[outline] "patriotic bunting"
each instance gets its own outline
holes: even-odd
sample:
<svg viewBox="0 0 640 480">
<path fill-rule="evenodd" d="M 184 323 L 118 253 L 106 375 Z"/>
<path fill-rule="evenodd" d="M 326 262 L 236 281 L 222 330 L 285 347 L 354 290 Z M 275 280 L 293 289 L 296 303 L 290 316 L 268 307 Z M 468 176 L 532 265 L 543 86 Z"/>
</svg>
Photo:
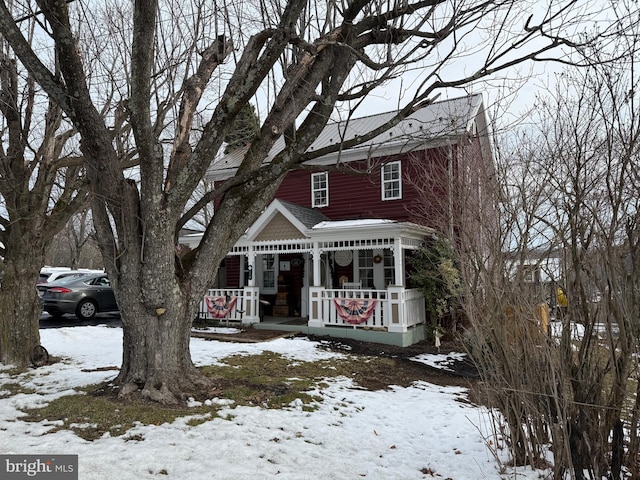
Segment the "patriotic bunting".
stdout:
<svg viewBox="0 0 640 480">
<path fill-rule="evenodd" d="M 366 322 L 372 314 L 376 304 L 376 299 L 339 298 L 334 298 L 334 302 L 336 306 L 338 314 L 344 321 L 350 324 L 360 324 Z"/>
<path fill-rule="evenodd" d="M 208 310 L 211 315 L 215 318 L 223 318 L 227 317 L 230 312 L 233 308 L 236 302 L 237 297 L 214 296 L 205 296 L 205 302 Z M 227 303 L 227 298 L 230 300 Z"/>
</svg>

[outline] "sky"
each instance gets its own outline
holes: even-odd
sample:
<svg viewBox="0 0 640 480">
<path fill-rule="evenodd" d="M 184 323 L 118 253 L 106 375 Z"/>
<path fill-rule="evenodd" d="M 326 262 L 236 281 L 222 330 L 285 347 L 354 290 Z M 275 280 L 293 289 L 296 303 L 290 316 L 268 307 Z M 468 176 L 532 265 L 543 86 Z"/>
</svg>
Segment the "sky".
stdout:
<svg viewBox="0 0 640 480">
<path fill-rule="evenodd" d="M 355 387 L 348 378 L 330 379 L 315 393 L 323 398 L 314 412 L 305 412 L 295 400 L 287 409 L 270 410 L 259 407 L 234 406 L 224 399 L 212 398 L 207 403 L 224 406 L 219 417 L 195 426 L 187 424 L 188 418 L 180 418 L 169 424 L 133 427 L 121 437 L 105 436 L 92 442 L 83 440 L 70 431 L 49 432 L 56 427 L 56 422 L 27 423 L 21 420 L 20 408 L 42 405 L 61 396 L 75 393 L 81 387 L 113 379 L 115 370 L 99 371 L 95 369 L 119 365 L 121 360 L 122 329 L 101 325 L 45 329 L 41 331 L 42 341 L 51 355 L 62 357 L 62 362 L 28 371 L 16 380 L 35 391 L 31 394 L 9 395 L 3 385 L 15 381 L 6 367 L 0 366 L 0 454 L 79 455 L 79 479 L 228 479 L 232 480 L 276 478 L 280 480 L 331 479 L 406 479 L 497 480 L 511 478 L 537 480 L 542 472 L 527 469 L 507 470 L 504 475 L 486 442 L 489 417 L 486 409 L 466 402 L 468 392 L 464 388 L 444 387 L 418 381 L 409 387 L 396 387 L 383 391 L 368 391 Z M 302 337 L 258 343 L 217 342 L 193 338 L 191 345 L 192 357 L 198 366 L 214 364 L 224 357 L 237 354 L 250 355 L 269 350 L 288 357 L 291 361 L 335 358 L 349 353 L 334 353 L 320 348 L 318 343 Z M 422 355 L 414 360 L 445 368 L 450 358 L 443 355 Z M 498 451 L 502 463 L 507 461 L 506 451 Z M 134 435 L 144 440 L 126 441 Z"/>
</svg>

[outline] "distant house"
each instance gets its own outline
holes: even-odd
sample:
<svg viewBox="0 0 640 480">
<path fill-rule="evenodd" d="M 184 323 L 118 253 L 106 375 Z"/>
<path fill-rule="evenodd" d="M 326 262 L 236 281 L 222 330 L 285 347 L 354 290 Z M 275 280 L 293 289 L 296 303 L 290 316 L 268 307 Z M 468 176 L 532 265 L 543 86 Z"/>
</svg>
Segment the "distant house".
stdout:
<svg viewBox="0 0 640 480">
<path fill-rule="evenodd" d="M 482 96 L 474 95 L 426 105 L 383 134 L 359 146 L 321 157 L 288 174 L 271 203 L 237 243 L 224 262 L 217 286 L 209 292 L 201 308 L 208 318 L 231 318 L 247 323 L 261 322 L 259 298 L 269 305 L 263 311 L 269 317 L 286 319 L 299 318 L 297 329 L 321 335 L 346 336 L 393 344 L 408 345 L 424 339 L 425 312 L 424 300 L 419 290 L 411 287 L 408 273 L 412 254 L 428 235 L 445 235 L 459 242 L 458 230 L 462 222 L 478 222 L 478 236 L 482 235 L 480 217 L 487 204 L 481 179 L 492 171 L 492 160 Z M 317 150 L 364 134 L 387 122 L 395 113 L 388 113 L 328 124 L 309 150 Z M 242 159 L 243 152 L 237 150 L 214 162 L 208 174 L 211 181 L 219 183 L 233 176 Z M 180 242 L 190 247 L 197 245 L 198 234 L 181 237 Z M 267 162 L 283 147 L 282 143 L 275 146 Z"/>
<path fill-rule="evenodd" d="M 516 282 L 519 288 L 526 292 L 527 302 L 540 303 L 548 303 L 553 310 L 557 304 L 558 289 L 566 287 L 563 285 L 564 275 L 562 261 L 562 253 L 560 249 L 535 248 L 522 252 L 510 252 L 506 254 L 507 264 L 511 281 Z"/>
</svg>

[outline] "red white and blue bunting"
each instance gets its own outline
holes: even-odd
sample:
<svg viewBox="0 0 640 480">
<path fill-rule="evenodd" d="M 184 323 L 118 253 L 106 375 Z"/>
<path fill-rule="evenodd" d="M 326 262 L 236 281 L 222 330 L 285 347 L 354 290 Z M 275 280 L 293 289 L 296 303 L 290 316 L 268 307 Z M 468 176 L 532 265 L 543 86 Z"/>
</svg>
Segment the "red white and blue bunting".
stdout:
<svg viewBox="0 0 640 480">
<path fill-rule="evenodd" d="M 230 312 L 233 308 L 237 300 L 237 297 L 213 296 L 205 296 L 205 302 L 208 310 L 211 315 L 215 318 L 223 318 L 227 317 Z M 227 298 L 229 299 L 227 302 Z"/>
<path fill-rule="evenodd" d="M 366 322 L 372 314 L 377 302 L 375 299 L 336 298 L 333 299 L 339 316 L 346 322 L 350 324 L 360 324 Z"/>
</svg>

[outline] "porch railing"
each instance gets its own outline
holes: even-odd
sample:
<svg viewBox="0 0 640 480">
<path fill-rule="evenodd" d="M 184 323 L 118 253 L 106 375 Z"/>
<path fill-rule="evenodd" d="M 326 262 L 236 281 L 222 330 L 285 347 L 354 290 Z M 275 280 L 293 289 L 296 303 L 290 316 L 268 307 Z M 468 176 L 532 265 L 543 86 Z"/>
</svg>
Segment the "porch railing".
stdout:
<svg viewBox="0 0 640 480">
<path fill-rule="evenodd" d="M 386 290 L 377 290 L 357 289 L 353 290 L 333 289 L 325 289 L 321 287 L 310 287 L 310 298 L 309 326 L 319 327 L 346 326 L 357 328 L 383 329 L 392 332 L 405 332 L 410 327 L 425 322 L 426 315 L 423 294 L 418 290 L 391 286 Z M 353 317 L 348 314 L 354 312 Z"/>
<path fill-rule="evenodd" d="M 257 287 L 243 287 L 245 288 L 228 289 L 210 289 L 207 294 L 200 303 L 198 315 L 198 318 L 202 320 L 218 320 L 226 322 L 253 323 L 260 321 L 259 298 L 259 291 Z"/>
<path fill-rule="evenodd" d="M 356 328 L 380 328 L 384 327 L 387 314 L 386 310 L 387 290 L 343 289 L 325 289 L 321 298 L 323 317 L 324 326 L 342 326 L 347 325 Z M 357 313 L 351 315 L 352 319 L 345 319 L 340 315 L 345 313 L 346 308 L 349 312 L 356 309 L 362 310 L 359 319 Z M 368 307 L 371 311 L 367 312 Z"/>
<path fill-rule="evenodd" d="M 330 327 L 340 326 L 356 328 L 377 329 L 393 332 L 405 332 L 408 328 L 425 322 L 426 316 L 424 298 L 420 290 L 389 286 L 386 290 L 350 289 L 326 289 L 322 287 L 309 287 L 309 327 Z M 199 305 L 199 319 L 216 320 L 227 322 L 254 323 L 260 322 L 259 294 L 258 286 L 233 289 L 210 289 Z"/>
</svg>

